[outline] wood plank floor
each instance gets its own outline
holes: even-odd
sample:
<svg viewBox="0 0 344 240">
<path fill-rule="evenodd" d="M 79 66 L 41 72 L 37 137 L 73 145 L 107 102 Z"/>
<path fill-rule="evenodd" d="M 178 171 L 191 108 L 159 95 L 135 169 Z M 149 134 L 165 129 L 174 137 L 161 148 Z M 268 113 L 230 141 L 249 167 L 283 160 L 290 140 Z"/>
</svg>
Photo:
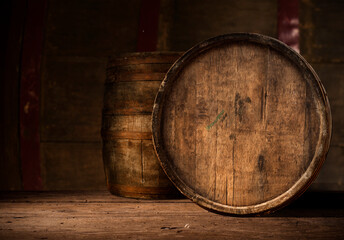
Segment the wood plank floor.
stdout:
<svg viewBox="0 0 344 240">
<path fill-rule="evenodd" d="M 236 217 L 217 214 L 206 210 L 186 199 L 168 200 L 140 200 L 130 199 L 113 196 L 104 191 L 96 192 L 0 192 L 0 239 L 175 239 L 179 238 L 190 239 L 344 239 L 344 193 L 322 193 L 306 192 L 301 198 L 291 205 L 273 214 L 257 217 Z"/>
</svg>

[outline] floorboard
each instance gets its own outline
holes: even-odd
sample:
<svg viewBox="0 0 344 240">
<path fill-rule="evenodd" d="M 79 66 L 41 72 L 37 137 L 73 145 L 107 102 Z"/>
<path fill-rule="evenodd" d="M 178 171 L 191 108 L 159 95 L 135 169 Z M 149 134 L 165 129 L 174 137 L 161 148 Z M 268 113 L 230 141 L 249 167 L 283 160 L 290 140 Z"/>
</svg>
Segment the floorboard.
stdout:
<svg viewBox="0 0 344 240">
<path fill-rule="evenodd" d="M 337 192 L 327 193 L 306 192 L 303 196 L 291 205 L 273 214 L 257 217 L 237 217 L 222 215 L 205 210 L 187 199 L 158 200 L 142 200 L 123 198 L 114 196 L 105 191 L 83 192 L 68 191 L 66 192 L 0 192 L 0 239 L 175 239 L 179 238 L 190 239 L 295 239 L 344 239 L 344 193 Z"/>
</svg>

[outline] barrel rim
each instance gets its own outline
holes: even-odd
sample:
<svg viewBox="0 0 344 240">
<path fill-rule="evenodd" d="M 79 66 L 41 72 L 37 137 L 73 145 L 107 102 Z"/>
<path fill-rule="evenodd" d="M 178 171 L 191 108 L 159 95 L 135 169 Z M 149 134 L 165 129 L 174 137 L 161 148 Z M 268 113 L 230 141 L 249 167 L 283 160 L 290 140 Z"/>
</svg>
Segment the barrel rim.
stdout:
<svg viewBox="0 0 344 240">
<path fill-rule="evenodd" d="M 174 185 L 187 197 L 203 207 L 219 212 L 236 215 L 248 215 L 271 212 L 283 207 L 301 195 L 315 179 L 326 157 L 330 144 L 332 129 L 332 120 L 329 101 L 324 87 L 315 71 L 303 57 L 291 48 L 277 39 L 256 33 L 231 33 L 208 39 L 194 46 L 181 56 L 172 66 L 165 76 L 161 84 L 154 103 L 152 117 L 153 145 L 160 163 L 166 174 Z M 321 121 L 318 142 L 313 158 L 304 174 L 286 191 L 273 199 L 259 204 L 244 206 L 232 206 L 219 203 L 206 198 L 200 195 L 184 183 L 182 179 L 177 175 L 168 159 L 167 155 L 164 149 L 161 133 L 161 119 L 166 93 L 173 85 L 173 81 L 178 77 L 178 73 L 183 69 L 183 65 L 203 52 L 225 43 L 233 42 L 246 41 L 270 47 L 280 53 L 294 63 L 299 68 L 312 83 L 316 87 L 316 92 L 319 98 L 322 109 L 320 117 Z"/>
</svg>

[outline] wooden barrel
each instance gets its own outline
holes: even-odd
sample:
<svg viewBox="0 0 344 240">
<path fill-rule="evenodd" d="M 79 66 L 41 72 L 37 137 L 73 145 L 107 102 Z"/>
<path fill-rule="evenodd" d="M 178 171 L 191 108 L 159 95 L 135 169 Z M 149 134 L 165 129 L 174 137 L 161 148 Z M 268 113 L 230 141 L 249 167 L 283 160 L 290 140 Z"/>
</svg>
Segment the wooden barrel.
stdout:
<svg viewBox="0 0 344 240">
<path fill-rule="evenodd" d="M 331 119 L 330 108 L 326 93 L 318 77 L 312 68 L 300 55 L 284 44 L 272 38 L 256 34 L 239 33 L 221 36 L 206 41 L 194 47 L 182 56 L 171 68 L 162 83 L 155 101 L 153 112 L 153 142 L 160 161 L 168 176 L 182 193 L 202 206 L 225 213 L 245 215 L 273 211 L 285 205 L 305 191 L 316 176 L 324 160 L 329 147 L 331 131 Z"/>
<path fill-rule="evenodd" d="M 135 53 L 125 54 L 110 59 L 108 65 L 105 87 L 102 126 L 103 152 L 103 159 L 108 188 L 111 193 L 126 197 L 153 199 L 151 198 L 174 198 L 178 196 L 179 192 L 168 179 L 159 164 L 152 144 L 151 117 L 154 99 L 163 78 L 173 62 L 182 54 L 173 52 L 153 52 L 151 53 Z"/>
</svg>

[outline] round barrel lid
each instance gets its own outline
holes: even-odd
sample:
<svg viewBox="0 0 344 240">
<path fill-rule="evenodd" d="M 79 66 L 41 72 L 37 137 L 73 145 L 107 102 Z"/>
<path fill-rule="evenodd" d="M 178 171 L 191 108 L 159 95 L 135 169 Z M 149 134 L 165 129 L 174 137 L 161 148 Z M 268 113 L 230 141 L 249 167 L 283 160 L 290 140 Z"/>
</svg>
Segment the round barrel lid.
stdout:
<svg viewBox="0 0 344 240">
<path fill-rule="evenodd" d="M 245 215 L 272 211 L 285 205 L 302 193 L 315 178 L 324 160 L 329 147 L 331 132 L 331 113 L 326 93 L 318 77 L 312 68 L 300 55 L 278 40 L 258 34 L 238 33 L 215 37 L 196 45 L 177 60 L 166 75 L 161 85 L 154 104 L 152 124 L 153 140 L 157 155 L 166 174 L 180 191 L 189 198 L 206 208 L 226 213 Z"/>
</svg>

